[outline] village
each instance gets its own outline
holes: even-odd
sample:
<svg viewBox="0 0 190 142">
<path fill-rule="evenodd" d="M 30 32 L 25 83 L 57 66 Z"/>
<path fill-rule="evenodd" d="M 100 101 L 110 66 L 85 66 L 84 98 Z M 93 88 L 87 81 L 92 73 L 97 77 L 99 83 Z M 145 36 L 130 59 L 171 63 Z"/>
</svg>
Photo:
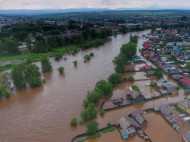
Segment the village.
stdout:
<svg viewBox="0 0 190 142">
<path fill-rule="evenodd" d="M 183 100 L 170 103 L 164 104 L 157 106 L 144 110 L 139 109 L 135 111 L 130 114 L 124 116 L 118 120 L 118 124 L 120 133 L 123 139 L 128 139 L 135 136 L 137 134 L 145 140 L 149 141 L 153 141 L 150 136 L 148 132 L 149 127 L 154 127 L 149 125 L 149 120 L 147 120 L 147 114 L 152 113 L 158 117 L 157 115 L 161 116 L 161 119 L 165 119 L 169 125 L 167 126 L 172 128 L 179 133 L 180 137 L 186 142 L 190 142 L 189 122 L 190 120 L 190 98 L 187 93 L 190 93 L 190 70 L 189 72 L 190 64 L 190 42 L 189 29 L 168 29 L 166 30 L 159 28 L 151 32 L 152 33 L 144 36 L 147 40 L 143 45 L 143 49 L 139 49 L 139 55 L 135 57 L 133 61 L 131 61 L 129 65 L 125 67 L 125 73 L 123 76 L 125 79 L 127 75 L 128 80 L 127 85 L 123 88 L 126 96 L 121 95 L 113 96 L 111 100 L 107 100 L 103 105 L 101 109 L 107 110 L 107 111 L 123 107 L 127 107 L 135 104 L 139 104 L 157 99 L 162 97 L 175 96 L 179 95 L 179 93 L 184 95 Z M 157 70 L 161 70 L 163 73 L 163 75 L 158 75 L 157 71 Z M 128 78 L 132 78 L 131 80 Z"/>
</svg>

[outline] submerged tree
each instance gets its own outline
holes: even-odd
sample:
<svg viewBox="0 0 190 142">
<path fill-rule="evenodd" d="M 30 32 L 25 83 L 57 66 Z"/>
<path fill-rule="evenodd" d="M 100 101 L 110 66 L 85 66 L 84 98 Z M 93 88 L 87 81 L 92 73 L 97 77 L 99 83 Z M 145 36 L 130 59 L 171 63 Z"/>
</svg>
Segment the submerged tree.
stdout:
<svg viewBox="0 0 190 142">
<path fill-rule="evenodd" d="M 44 58 L 41 60 L 41 64 L 42 72 L 44 72 L 44 73 L 49 71 L 52 70 L 51 62 L 50 62 L 48 58 Z"/>
</svg>

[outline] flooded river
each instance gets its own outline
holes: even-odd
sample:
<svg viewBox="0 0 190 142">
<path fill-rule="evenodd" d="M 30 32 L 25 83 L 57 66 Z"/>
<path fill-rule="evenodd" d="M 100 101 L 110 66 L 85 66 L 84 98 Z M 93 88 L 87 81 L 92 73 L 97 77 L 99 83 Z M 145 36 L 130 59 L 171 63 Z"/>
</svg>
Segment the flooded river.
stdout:
<svg viewBox="0 0 190 142">
<path fill-rule="evenodd" d="M 67 61 L 61 60 L 58 62 L 51 58 L 53 69 L 53 71 L 42 76 L 48 81 L 42 87 L 34 89 L 29 88 L 16 91 L 14 93 L 9 99 L 4 100 L 0 100 L 0 142 L 70 142 L 75 135 L 85 132 L 86 128 L 82 125 L 78 125 L 76 128 L 71 127 L 69 122 L 73 117 L 77 117 L 80 121 L 80 112 L 82 109 L 82 102 L 86 95 L 86 91 L 92 91 L 97 81 L 101 79 L 107 79 L 110 74 L 114 72 L 114 67 L 112 61 L 113 59 L 119 52 L 121 45 L 128 42 L 130 37 L 130 33 L 125 35 L 119 35 L 116 37 L 112 37 L 110 41 L 109 41 L 99 48 L 89 50 L 80 52 L 74 56 L 67 56 Z M 130 113 L 135 110 L 140 108 L 142 109 L 151 107 L 165 103 L 179 100 L 184 98 L 183 93 L 178 94 L 180 95 L 167 98 L 164 98 L 138 105 L 136 105 L 120 109 L 107 112 L 104 117 L 98 116 L 97 119 L 99 123 L 99 128 L 106 126 L 108 122 L 117 123 L 119 118 Z M 105 142 L 124 142 L 116 131 L 111 136 L 104 136 L 100 139 L 90 140 L 90 142 L 100 141 Z M 150 32 L 150 30 L 136 33 L 140 37 L 138 44 L 138 48 L 141 48 L 144 40 L 141 36 Z M 84 64 L 83 57 L 93 51 L 95 56 L 88 62 Z M 113 91 L 117 93 L 122 93 L 122 89 L 127 84 L 123 83 Z M 64 66 L 65 70 L 65 74 L 60 75 L 57 69 L 60 66 Z M 78 67 L 73 67 L 73 61 L 78 60 Z M 130 141 L 142 141 L 136 138 Z"/>
<path fill-rule="evenodd" d="M 69 122 L 71 118 L 76 117 L 80 119 L 79 115 L 82 108 L 82 102 L 85 97 L 88 90 L 93 90 L 95 84 L 98 80 L 103 79 L 107 79 L 110 74 L 114 72 L 114 67 L 112 63 L 113 58 L 117 55 L 122 44 L 129 42 L 130 33 L 125 35 L 119 35 L 116 37 L 112 37 L 110 41 L 109 41 L 99 48 L 94 49 L 80 52 L 74 56 L 67 56 L 67 61 L 61 60 L 58 62 L 51 59 L 53 67 L 53 71 L 42 76 L 47 79 L 47 83 L 43 85 L 43 87 L 32 89 L 29 88 L 17 91 L 8 99 L 4 100 L 0 100 L 0 141 L 5 142 L 62 142 L 70 142 L 73 136 L 80 133 L 85 131 L 85 127 L 80 125 L 75 128 L 71 128 Z M 94 52 L 95 56 L 87 63 L 83 63 L 83 57 L 91 52 Z M 65 70 L 64 75 L 60 75 L 57 69 L 60 66 L 64 66 Z M 144 31 L 135 34 L 142 36 L 150 31 Z M 74 67 L 72 62 L 76 60 L 78 61 L 78 67 Z M 99 127 L 103 127 L 104 126 L 102 117 L 101 119 Z M 140 39 L 140 44 L 143 45 L 143 39 Z"/>
</svg>

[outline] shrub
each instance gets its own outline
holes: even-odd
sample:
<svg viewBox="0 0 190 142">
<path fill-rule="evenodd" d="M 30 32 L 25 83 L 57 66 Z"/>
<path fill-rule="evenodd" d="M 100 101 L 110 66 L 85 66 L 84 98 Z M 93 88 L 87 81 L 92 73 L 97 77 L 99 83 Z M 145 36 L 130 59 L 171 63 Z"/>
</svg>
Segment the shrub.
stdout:
<svg viewBox="0 0 190 142">
<path fill-rule="evenodd" d="M 29 85 L 33 88 L 42 86 L 42 81 L 39 77 L 35 77 L 33 78 L 29 81 Z"/>
<path fill-rule="evenodd" d="M 87 124 L 87 132 L 86 130 L 87 135 L 91 135 L 96 133 L 98 129 L 98 123 L 94 120 L 93 120 Z"/>
<path fill-rule="evenodd" d="M 85 55 L 84 58 L 84 62 L 89 61 L 91 57 L 89 55 Z"/>
<path fill-rule="evenodd" d="M 100 114 L 102 117 L 105 113 L 105 111 L 101 109 L 100 112 Z"/>
<path fill-rule="evenodd" d="M 52 68 L 51 63 L 48 58 L 44 58 L 41 60 L 41 64 L 42 72 L 45 72 L 43 73 L 50 71 Z"/>
<path fill-rule="evenodd" d="M 74 66 L 77 66 L 77 61 L 73 61 Z"/>
<path fill-rule="evenodd" d="M 64 72 L 64 67 L 60 66 L 58 69 L 59 72 L 62 73 Z"/>
<path fill-rule="evenodd" d="M 140 91 L 139 87 L 135 85 L 134 86 L 133 84 L 132 89 L 136 91 Z"/>
<path fill-rule="evenodd" d="M 107 124 L 107 127 L 111 127 L 111 123 L 109 121 Z"/>
<path fill-rule="evenodd" d="M 94 53 L 92 52 L 88 55 L 92 57 L 94 56 Z"/>
<path fill-rule="evenodd" d="M 55 58 L 56 61 L 60 60 L 62 57 L 62 55 L 56 55 Z"/>
<path fill-rule="evenodd" d="M 72 126 L 76 126 L 77 124 L 77 118 L 72 118 L 70 121 L 70 125 Z"/>
</svg>

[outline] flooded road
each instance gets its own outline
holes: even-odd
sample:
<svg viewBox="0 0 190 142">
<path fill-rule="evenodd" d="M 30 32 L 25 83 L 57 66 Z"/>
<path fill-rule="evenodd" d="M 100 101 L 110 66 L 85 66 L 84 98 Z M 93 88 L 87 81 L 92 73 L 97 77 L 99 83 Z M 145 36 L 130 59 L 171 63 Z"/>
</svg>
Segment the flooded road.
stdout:
<svg viewBox="0 0 190 142">
<path fill-rule="evenodd" d="M 93 90 L 95 83 L 101 79 L 107 79 L 110 74 L 114 72 L 114 67 L 112 61 L 113 59 L 119 52 L 121 45 L 129 41 L 130 34 L 120 35 L 116 37 L 112 37 L 110 41 L 109 41 L 99 48 L 80 52 L 74 56 L 67 56 L 67 61 L 61 60 L 58 62 L 51 59 L 53 71 L 42 76 L 48 81 L 42 87 L 33 89 L 28 88 L 17 91 L 8 99 L 4 100 L 0 100 L 0 141 L 5 142 L 61 142 L 59 141 L 70 142 L 72 137 L 85 131 L 85 127 L 79 125 L 75 128 L 70 127 L 69 121 L 74 117 L 77 117 L 80 121 L 80 112 L 82 109 L 82 102 L 85 97 L 88 90 Z M 109 112 L 109 113 L 105 115 L 105 119 L 98 116 L 99 123 L 99 127 L 103 127 L 106 126 L 107 122 L 114 122 L 122 115 L 126 114 L 126 110 L 129 112 L 136 109 L 136 105 L 130 109 L 126 108 L 121 111 L 115 111 L 113 114 Z M 83 57 L 93 51 L 95 56 L 88 62 L 84 64 Z M 64 66 L 65 70 L 64 75 L 60 75 L 57 69 L 60 66 Z M 145 35 L 151 31 L 142 31 L 144 32 L 134 33 L 140 36 Z M 142 46 L 144 41 L 141 37 L 139 40 L 138 46 Z M 78 67 L 74 67 L 72 62 L 76 60 L 78 61 Z"/>
</svg>

